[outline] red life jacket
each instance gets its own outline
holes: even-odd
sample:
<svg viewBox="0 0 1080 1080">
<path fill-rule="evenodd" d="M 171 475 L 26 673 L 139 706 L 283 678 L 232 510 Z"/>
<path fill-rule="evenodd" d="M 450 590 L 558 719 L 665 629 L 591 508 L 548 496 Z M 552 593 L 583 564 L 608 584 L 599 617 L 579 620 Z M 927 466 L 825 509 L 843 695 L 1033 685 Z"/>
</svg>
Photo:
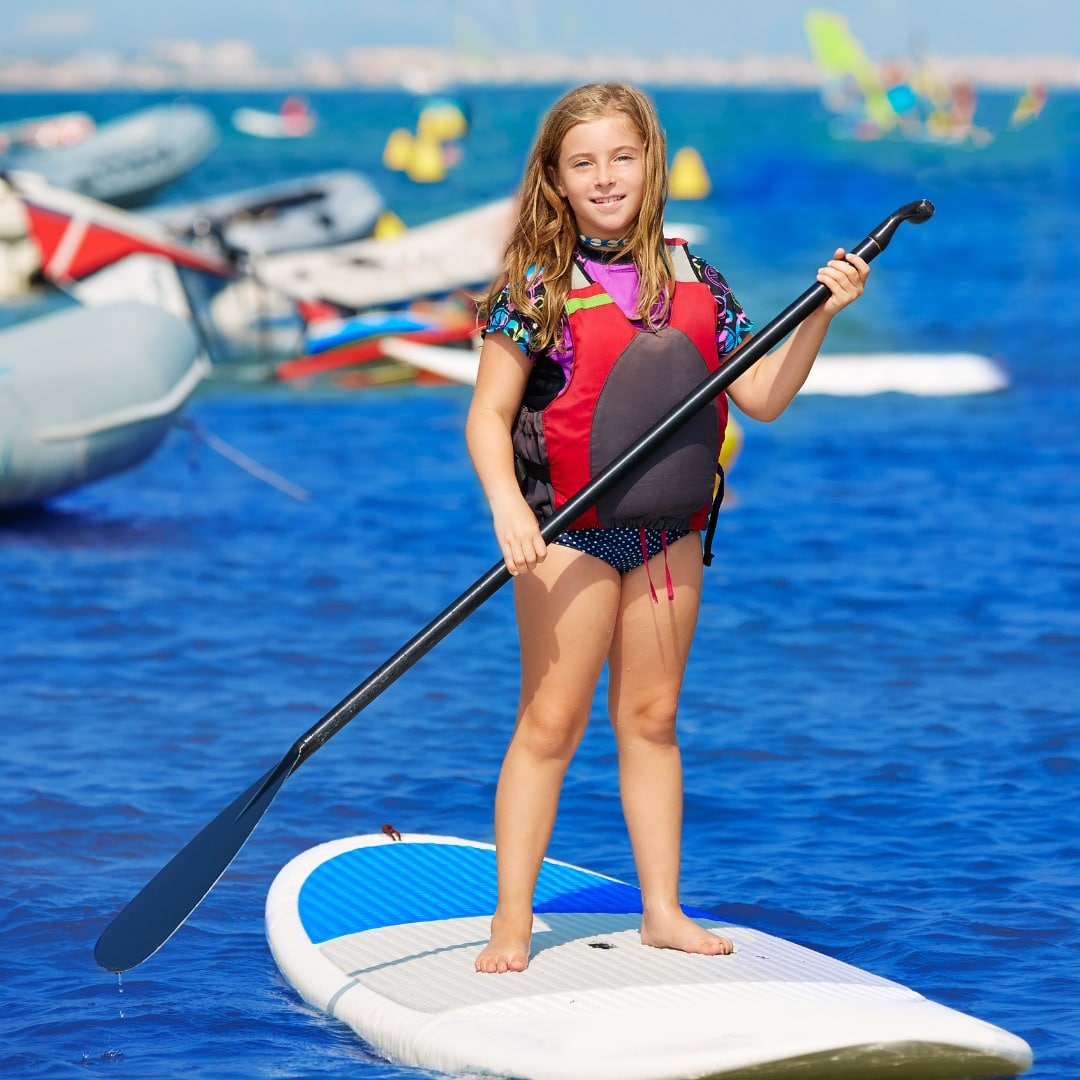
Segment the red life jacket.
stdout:
<svg viewBox="0 0 1080 1080">
<path fill-rule="evenodd" d="M 668 241 L 675 277 L 669 323 L 657 331 L 638 330 L 599 284 L 591 282 L 577 264 L 565 308 L 574 353 L 569 382 L 558 396 L 541 407 L 530 406 L 528 393 L 513 429 L 523 493 L 542 522 L 696 388 L 720 365 L 717 344 L 717 303 L 709 287 L 697 278 L 682 241 Z M 720 450 L 727 421 L 727 398 L 722 394 L 693 417 L 574 522 L 570 527 L 624 526 L 675 529 L 704 529 L 712 506 Z"/>
</svg>

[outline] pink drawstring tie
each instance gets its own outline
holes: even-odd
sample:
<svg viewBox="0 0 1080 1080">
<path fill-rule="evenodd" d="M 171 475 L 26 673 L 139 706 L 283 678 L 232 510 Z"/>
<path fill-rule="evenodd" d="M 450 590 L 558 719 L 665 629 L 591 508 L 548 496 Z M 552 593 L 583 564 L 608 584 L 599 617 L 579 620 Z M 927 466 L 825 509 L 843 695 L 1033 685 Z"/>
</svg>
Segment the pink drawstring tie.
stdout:
<svg viewBox="0 0 1080 1080">
<path fill-rule="evenodd" d="M 649 567 L 649 559 L 646 529 L 642 526 L 639 530 L 639 536 L 644 564 L 646 568 L 652 602 L 658 604 L 658 597 L 651 576 L 651 571 Z M 666 593 L 670 603 L 674 598 L 673 582 L 671 578 L 667 552 L 668 551 L 666 529 L 660 529 L 661 546 L 664 554 Z"/>
</svg>

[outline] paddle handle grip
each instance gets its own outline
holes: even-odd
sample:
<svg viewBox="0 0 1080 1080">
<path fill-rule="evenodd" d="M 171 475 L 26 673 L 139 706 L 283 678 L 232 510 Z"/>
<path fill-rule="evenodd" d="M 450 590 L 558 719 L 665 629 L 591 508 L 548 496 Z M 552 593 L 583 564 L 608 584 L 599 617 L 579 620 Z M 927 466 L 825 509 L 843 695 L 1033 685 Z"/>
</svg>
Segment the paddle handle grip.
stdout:
<svg viewBox="0 0 1080 1080">
<path fill-rule="evenodd" d="M 717 370 L 555 512 L 540 529 L 546 543 L 564 531 L 622 477 L 789 334 L 830 296 L 829 288 L 817 281 L 740 348 Z M 288 771 L 292 772 L 507 582 L 512 577 L 502 561 L 490 569 L 294 743 L 284 762 L 291 761 Z M 869 262 L 886 249 L 897 228 L 906 220 L 918 225 L 931 217 L 935 209 L 929 199 L 920 199 L 902 206 L 874 229 L 850 251 Z"/>
</svg>

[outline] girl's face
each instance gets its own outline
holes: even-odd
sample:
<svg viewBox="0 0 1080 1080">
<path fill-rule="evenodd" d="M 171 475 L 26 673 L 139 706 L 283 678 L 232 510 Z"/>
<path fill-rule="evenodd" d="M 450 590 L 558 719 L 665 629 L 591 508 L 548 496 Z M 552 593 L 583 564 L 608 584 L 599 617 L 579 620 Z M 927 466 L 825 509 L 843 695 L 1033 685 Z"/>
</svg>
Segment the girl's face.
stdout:
<svg viewBox="0 0 1080 1080">
<path fill-rule="evenodd" d="M 567 199 L 580 232 L 589 237 L 599 239 L 620 239 L 630 232 L 641 210 L 645 181 L 643 142 L 636 129 L 625 115 L 616 113 L 595 120 L 576 124 L 566 134 L 561 145 L 557 166 L 551 170 L 550 177 L 559 194 Z"/>
</svg>

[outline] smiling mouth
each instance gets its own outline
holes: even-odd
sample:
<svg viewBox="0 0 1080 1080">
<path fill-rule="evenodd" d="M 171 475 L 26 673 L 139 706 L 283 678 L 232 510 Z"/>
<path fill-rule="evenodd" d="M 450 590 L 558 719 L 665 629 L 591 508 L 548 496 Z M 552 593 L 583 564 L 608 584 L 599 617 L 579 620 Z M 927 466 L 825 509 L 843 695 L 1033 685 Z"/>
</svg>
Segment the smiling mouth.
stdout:
<svg viewBox="0 0 1080 1080">
<path fill-rule="evenodd" d="M 607 196 L 593 199 L 592 201 L 595 205 L 602 206 L 613 205 L 622 201 L 624 197 L 622 196 Z"/>
</svg>

